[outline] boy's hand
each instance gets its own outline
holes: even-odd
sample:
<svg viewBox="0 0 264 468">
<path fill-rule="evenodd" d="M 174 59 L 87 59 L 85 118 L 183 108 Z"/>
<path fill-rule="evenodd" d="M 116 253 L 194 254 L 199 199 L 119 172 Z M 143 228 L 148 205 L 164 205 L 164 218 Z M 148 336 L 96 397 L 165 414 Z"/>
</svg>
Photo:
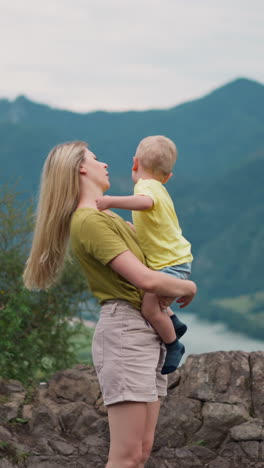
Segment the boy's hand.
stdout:
<svg viewBox="0 0 264 468">
<path fill-rule="evenodd" d="M 100 198 L 96 199 L 96 205 L 99 210 L 102 211 L 107 209 L 110 208 L 110 198 L 112 197 L 105 195 L 107 196 L 98 197 Z"/>
</svg>

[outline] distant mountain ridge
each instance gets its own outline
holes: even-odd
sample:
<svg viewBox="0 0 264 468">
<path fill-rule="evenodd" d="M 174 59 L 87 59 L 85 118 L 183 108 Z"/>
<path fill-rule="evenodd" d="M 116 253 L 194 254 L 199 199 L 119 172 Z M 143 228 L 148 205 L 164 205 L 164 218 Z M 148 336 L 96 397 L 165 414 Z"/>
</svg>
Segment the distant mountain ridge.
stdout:
<svg viewBox="0 0 264 468">
<path fill-rule="evenodd" d="M 131 161 L 140 140 L 147 135 L 162 134 L 174 139 L 179 151 L 179 158 L 174 170 L 175 175 L 167 186 L 174 201 L 184 234 L 192 243 L 195 259 L 193 276 L 199 286 L 199 297 L 207 301 L 219 298 L 253 293 L 264 288 L 262 283 L 263 245 L 264 240 L 263 217 L 264 186 L 263 182 L 264 160 L 264 85 L 254 81 L 242 78 L 227 84 L 203 97 L 166 110 L 133 111 L 125 112 L 94 112 L 83 114 L 55 109 L 43 104 L 34 103 L 22 95 L 13 101 L 0 100 L 0 160 L 1 164 L 0 183 L 19 180 L 19 188 L 30 195 L 35 195 L 38 187 L 40 171 L 47 153 L 55 144 L 72 140 L 85 140 L 100 159 L 108 163 L 112 185 L 110 193 L 123 194 L 132 192 L 131 171 Z M 125 213 L 125 217 L 130 217 L 130 213 Z"/>
<path fill-rule="evenodd" d="M 8 165 L 9 158 L 19 160 L 21 172 L 23 173 L 23 162 L 30 160 L 30 166 L 34 172 L 39 172 L 45 156 L 51 147 L 58 143 L 66 140 L 81 139 L 88 141 L 91 147 L 97 154 L 112 165 L 113 169 L 126 178 L 129 174 L 131 158 L 140 139 L 149 134 L 165 134 L 176 142 L 179 152 L 179 160 L 177 164 L 177 174 L 192 180 L 196 180 L 203 176 L 213 176 L 218 172 L 224 172 L 232 163 L 234 165 L 249 154 L 259 149 L 263 142 L 264 100 L 264 85 L 245 79 L 238 79 L 213 92 L 202 98 L 165 110 L 118 112 L 96 112 L 81 114 L 55 109 L 42 104 L 36 104 L 21 96 L 14 101 L 0 100 L 0 143 L 1 161 L 7 162 L 6 172 L 0 180 L 6 179 L 12 171 Z M 26 170 L 23 175 L 27 187 L 31 186 L 29 174 Z M 20 156 L 16 153 L 18 145 L 22 146 Z"/>
</svg>

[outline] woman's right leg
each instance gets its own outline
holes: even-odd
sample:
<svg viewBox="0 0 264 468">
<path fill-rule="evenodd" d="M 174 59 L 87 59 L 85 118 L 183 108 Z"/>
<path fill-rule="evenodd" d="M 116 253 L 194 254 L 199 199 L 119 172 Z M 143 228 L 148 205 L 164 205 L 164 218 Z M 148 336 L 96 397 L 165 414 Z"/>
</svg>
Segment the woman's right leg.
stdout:
<svg viewBox="0 0 264 468">
<path fill-rule="evenodd" d="M 110 446 L 108 464 L 107 462 L 106 468 L 139 468 L 143 454 L 143 442 L 147 423 L 148 413 L 147 403 L 141 402 L 123 402 L 108 406 L 108 415 L 110 431 Z"/>
</svg>

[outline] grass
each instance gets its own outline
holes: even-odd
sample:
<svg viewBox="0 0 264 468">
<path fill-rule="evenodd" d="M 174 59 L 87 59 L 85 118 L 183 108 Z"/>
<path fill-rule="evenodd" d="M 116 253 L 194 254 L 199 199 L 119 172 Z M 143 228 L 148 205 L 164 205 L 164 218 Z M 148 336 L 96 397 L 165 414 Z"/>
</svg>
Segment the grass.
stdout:
<svg viewBox="0 0 264 468">
<path fill-rule="evenodd" d="M 264 293 L 263 291 L 248 295 L 244 295 L 232 298 L 216 299 L 211 303 L 218 305 L 226 309 L 230 309 L 243 314 L 251 313 L 258 306 L 263 305 L 263 313 L 264 311 Z"/>
<path fill-rule="evenodd" d="M 210 302 L 211 306 L 215 307 L 216 316 L 220 319 L 222 316 L 222 320 L 228 325 L 231 330 L 235 330 L 244 333 L 256 339 L 263 340 L 264 336 L 264 291 L 260 291 L 252 294 L 244 295 L 231 298 L 226 298 L 216 299 Z"/>
<path fill-rule="evenodd" d="M 24 467 L 27 459 L 30 455 L 30 452 L 24 452 L 18 449 L 14 444 L 10 443 L 11 442 L 0 441 L 0 459 L 4 457 L 8 458 L 11 462 L 15 464 L 15 466 Z"/>
</svg>

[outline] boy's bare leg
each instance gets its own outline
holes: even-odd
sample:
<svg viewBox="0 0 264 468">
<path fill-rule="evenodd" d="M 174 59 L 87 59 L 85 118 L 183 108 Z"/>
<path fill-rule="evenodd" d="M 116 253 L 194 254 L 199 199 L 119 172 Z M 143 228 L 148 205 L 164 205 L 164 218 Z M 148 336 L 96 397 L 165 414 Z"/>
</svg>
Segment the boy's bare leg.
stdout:
<svg viewBox="0 0 264 468">
<path fill-rule="evenodd" d="M 178 366 L 185 351 L 184 345 L 178 341 L 176 336 L 175 329 L 173 322 L 170 317 L 166 312 L 161 311 L 158 299 L 156 295 L 147 292 L 144 296 L 141 310 L 143 315 L 150 323 L 157 332 L 166 345 L 167 352 L 164 364 L 161 370 L 161 374 L 168 374 L 176 370 Z"/>
<path fill-rule="evenodd" d="M 176 314 L 174 314 L 172 310 L 168 307 L 167 306 L 166 310 L 173 324 L 176 335 L 179 340 L 186 332 L 187 330 L 187 325 L 180 320 Z"/>
<path fill-rule="evenodd" d="M 141 312 L 144 317 L 153 327 L 161 338 L 165 344 L 171 343 L 176 340 L 176 334 L 174 329 L 173 324 L 167 312 L 163 312 L 161 311 L 157 296 L 154 294 L 149 293 L 145 293 L 143 298 Z M 170 310 L 172 315 L 174 315 L 170 308 L 166 308 Z"/>
<path fill-rule="evenodd" d="M 171 308 L 169 307 L 166 308 L 167 313 L 169 316 L 170 317 L 174 315 L 174 314 Z"/>
</svg>

